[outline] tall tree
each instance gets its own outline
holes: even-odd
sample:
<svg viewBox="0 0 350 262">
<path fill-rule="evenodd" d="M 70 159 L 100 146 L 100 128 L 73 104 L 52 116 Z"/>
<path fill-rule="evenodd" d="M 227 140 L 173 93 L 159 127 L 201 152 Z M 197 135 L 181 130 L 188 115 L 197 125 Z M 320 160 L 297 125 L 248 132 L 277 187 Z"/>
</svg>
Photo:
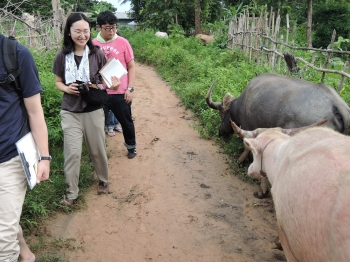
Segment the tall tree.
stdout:
<svg viewBox="0 0 350 262">
<path fill-rule="evenodd" d="M 312 0 L 308 0 L 308 7 L 307 24 L 307 29 L 306 34 L 307 42 L 307 46 L 311 48 L 312 46 L 312 14 L 313 10 L 312 5 L 313 4 Z"/>
<path fill-rule="evenodd" d="M 201 22 L 200 18 L 201 6 L 201 0 L 196 0 L 195 11 L 195 34 L 197 34 L 201 33 Z"/>
</svg>

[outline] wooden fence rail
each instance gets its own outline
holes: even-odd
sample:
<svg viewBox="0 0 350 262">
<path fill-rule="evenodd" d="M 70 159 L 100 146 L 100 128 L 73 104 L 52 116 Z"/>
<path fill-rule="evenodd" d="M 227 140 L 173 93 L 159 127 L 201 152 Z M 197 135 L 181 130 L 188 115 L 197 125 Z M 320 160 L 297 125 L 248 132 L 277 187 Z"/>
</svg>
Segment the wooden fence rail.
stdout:
<svg viewBox="0 0 350 262">
<path fill-rule="evenodd" d="M 323 72 L 321 80 L 323 82 L 326 73 L 340 74 L 341 78 L 337 91 L 340 92 L 345 78 L 350 79 L 350 75 L 348 72 L 349 61 L 345 61 L 343 70 L 334 70 L 328 69 L 332 55 L 337 54 L 350 57 L 350 51 L 332 50 L 336 34 L 335 29 L 331 38 L 329 49 L 321 49 L 305 47 L 299 47 L 294 45 L 296 26 L 294 25 L 292 33 L 292 38 L 290 39 L 289 15 L 286 16 L 286 29 L 285 36 L 280 33 L 280 27 L 281 19 L 278 11 L 276 15 L 271 8 L 270 14 L 266 13 L 259 17 L 255 17 L 255 13 L 250 16 L 249 11 L 245 10 L 242 15 L 230 22 L 229 27 L 227 45 L 228 49 L 239 48 L 248 55 L 250 62 L 254 61 L 260 64 L 268 64 L 272 69 L 281 72 L 282 65 L 286 74 L 288 68 L 290 73 L 301 77 L 302 72 L 297 67 L 296 63 L 299 61 L 306 66 L 318 71 Z M 295 66 L 288 66 L 286 60 L 286 56 L 290 57 L 295 50 L 314 51 L 312 61 L 307 61 L 303 58 L 299 57 L 289 58 L 290 61 L 294 60 Z M 327 54 L 326 61 L 322 67 L 314 65 L 316 53 L 323 53 Z"/>
<path fill-rule="evenodd" d="M 28 47 L 32 47 L 40 49 L 50 49 L 55 48 L 61 44 L 61 40 L 62 32 L 66 18 L 65 12 L 60 6 L 60 0 L 52 0 L 53 18 L 46 20 L 41 19 L 39 12 L 37 15 L 28 14 L 24 12 L 21 16 L 16 15 L 11 11 L 14 7 L 19 8 L 21 3 L 13 4 L 9 1 L 7 3 L 4 7 L 0 8 L 0 33 L 9 36 L 15 36 L 20 42 Z M 72 11 L 75 6 L 70 6 L 67 17 Z M 17 23 L 18 20 L 21 23 Z"/>
</svg>

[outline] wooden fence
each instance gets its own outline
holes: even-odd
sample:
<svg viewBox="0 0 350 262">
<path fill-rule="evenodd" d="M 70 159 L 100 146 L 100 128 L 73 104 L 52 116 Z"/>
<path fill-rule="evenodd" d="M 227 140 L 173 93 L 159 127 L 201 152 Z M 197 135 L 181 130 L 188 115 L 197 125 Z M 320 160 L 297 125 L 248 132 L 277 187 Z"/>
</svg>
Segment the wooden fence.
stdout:
<svg viewBox="0 0 350 262">
<path fill-rule="evenodd" d="M 0 8 L 0 33 L 6 36 L 15 36 L 18 41 L 26 46 L 41 49 L 49 49 L 57 47 L 61 44 L 61 39 L 66 18 L 64 11 L 60 6 L 60 0 L 52 0 L 53 16 L 54 17 L 47 20 L 43 20 L 38 12 L 36 16 L 23 12 L 21 16 L 14 14 L 11 10 L 15 9 L 20 10 L 20 4 L 12 4 L 9 0 L 4 8 Z M 68 14 L 73 10 L 73 5 L 68 13 Z"/>
<path fill-rule="evenodd" d="M 294 25 L 292 32 L 290 32 L 289 19 L 288 14 L 286 17 L 286 26 L 285 35 L 280 33 L 280 28 L 281 18 L 278 10 L 276 14 L 271 8 L 270 13 L 267 12 L 258 18 L 254 14 L 250 15 L 246 9 L 243 14 L 238 17 L 229 23 L 229 28 L 227 45 L 228 49 L 239 48 L 247 54 L 250 62 L 254 61 L 260 64 L 268 64 L 272 70 L 288 73 L 302 77 L 302 70 L 297 65 L 298 60 L 304 64 L 303 70 L 306 66 L 322 72 L 322 83 L 326 73 L 340 74 L 340 82 L 337 90 L 340 92 L 345 78 L 350 79 L 348 72 L 349 61 L 345 61 L 343 70 L 334 70 L 328 69 L 330 64 L 330 60 L 333 54 L 340 54 L 349 56 L 350 52 L 337 50 L 332 50 L 336 34 L 335 29 L 331 38 L 329 49 L 320 49 L 304 47 L 298 47 L 294 45 L 296 26 Z M 307 61 L 300 57 L 295 57 L 292 52 L 296 50 L 313 51 L 312 61 Z M 315 61 L 316 53 L 327 53 L 326 62 L 321 66 L 315 66 Z"/>
</svg>

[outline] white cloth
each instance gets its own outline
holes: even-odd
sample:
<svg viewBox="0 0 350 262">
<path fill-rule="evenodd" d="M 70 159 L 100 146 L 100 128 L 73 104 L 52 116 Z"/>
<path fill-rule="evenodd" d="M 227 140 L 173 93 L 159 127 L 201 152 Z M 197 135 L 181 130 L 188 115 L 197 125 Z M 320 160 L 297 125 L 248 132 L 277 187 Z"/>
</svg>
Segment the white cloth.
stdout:
<svg viewBox="0 0 350 262">
<path fill-rule="evenodd" d="M 86 83 L 90 83 L 90 79 L 89 62 L 88 58 L 89 50 L 88 46 L 86 44 L 84 51 L 82 59 L 80 63 L 79 68 L 77 66 L 74 57 L 74 52 L 68 53 L 65 57 L 65 77 L 66 83 L 67 85 L 71 83 L 76 82 L 77 79 Z"/>
</svg>

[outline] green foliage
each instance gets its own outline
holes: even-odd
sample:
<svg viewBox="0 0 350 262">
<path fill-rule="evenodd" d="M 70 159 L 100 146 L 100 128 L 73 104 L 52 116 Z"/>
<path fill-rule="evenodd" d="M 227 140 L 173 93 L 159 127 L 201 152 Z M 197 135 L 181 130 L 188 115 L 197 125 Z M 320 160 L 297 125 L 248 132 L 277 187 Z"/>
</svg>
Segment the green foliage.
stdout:
<svg viewBox="0 0 350 262">
<path fill-rule="evenodd" d="M 157 31 L 167 32 L 168 26 L 174 24 L 179 24 L 188 35 L 194 27 L 195 1 L 171 0 L 164 1 L 152 0 L 147 1 L 141 0 L 130 0 L 132 8 L 131 15 L 136 21 L 143 24 L 143 28 L 151 29 Z M 219 1 L 201 0 L 201 18 L 202 24 L 213 22 L 219 19 L 221 11 L 221 5 Z"/>
<path fill-rule="evenodd" d="M 55 84 L 55 77 L 52 72 L 52 64 L 57 50 L 44 51 L 40 50 L 31 50 L 38 69 L 40 81 L 44 91 L 41 95 L 42 100 L 42 104 L 44 111 L 46 121 L 49 131 L 49 145 L 62 146 L 63 141 L 63 137 L 62 130 L 60 127 L 60 113 L 62 97 L 62 92 L 58 91 Z"/>
<path fill-rule="evenodd" d="M 180 25 L 176 24 L 169 24 L 168 27 L 169 37 L 174 38 L 182 38 L 184 37 L 185 33 L 183 29 Z"/>
<path fill-rule="evenodd" d="M 349 4 L 329 3 L 328 4 L 318 5 L 313 14 L 313 25 L 314 29 L 313 46 L 319 48 L 324 48 L 328 46 L 331 40 L 331 37 L 333 33 L 333 30 L 336 30 L 337 36 L 341 36 L 345 38 L 349 38 L 350 34 L 350 26 L 349 28 L 350 20 L 350 11 L 348 5 Z"/>
<path fill-rule="evenodd" d="M 26 12 L 36 16 L 40 13 L 41 18 L 48 19 L 52 18 L 52 0 L 33 1 L 14 0 L 10 1 L 0 1 L 0 8 L 7 7 L 7 12 L 12 12 L 21 18 L 22 12 Z M 73 11 L 78 12 L 88 12 L 93 9 L 95 5 L 97 5 L 99 1 L 95 0 L 66 0 L 60 2 L 61 7 L 64 9 L 66 14 L 73 6 Z M 110 6 L 114 12 L 115 9 L 111 4 Z"/>
<path fill-rule="evenodd" d="M 89 19 L 92 24 L 95 25 L 97 24 L 97 17 L 100 12 L 106 11 L 108 10 L 114 12 L 116 11 L 116 7 L 115 9 L 112 4 L 105 1 L 101 1 L 94 5 L 93 5 L 91 9 L 87 10 L 91 13 L 91 17 Z"/>
</svg>

